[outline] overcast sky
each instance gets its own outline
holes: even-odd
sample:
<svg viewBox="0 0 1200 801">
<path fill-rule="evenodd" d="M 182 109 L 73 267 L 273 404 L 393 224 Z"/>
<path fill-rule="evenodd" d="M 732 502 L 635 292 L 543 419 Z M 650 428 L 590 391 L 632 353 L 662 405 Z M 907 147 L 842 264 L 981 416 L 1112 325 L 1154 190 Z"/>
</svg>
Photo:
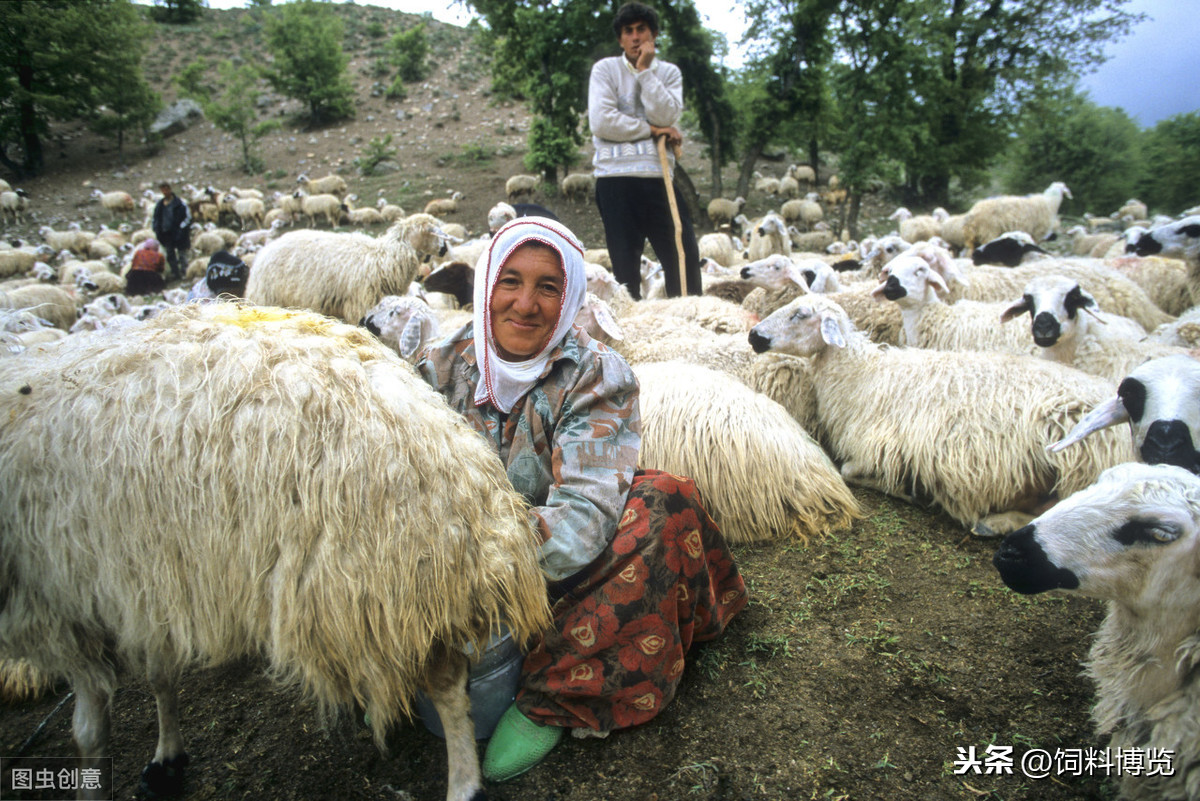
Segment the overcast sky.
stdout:
<svg viewBox="0 0 1200 801">
<path fill-rule="evenodd" d="M 1151 127 L 1160 120 L 1178 113 L 1200 111 L 1200 4 L 1195 0 L 1131 0 L 1127 10 L 1146 13 L 1150 18 L 1136 26 L 1130 36 L 1106 49 L 1111 59 L 1096 72 L 1083 78 L 1083 86 L 1097 105 L 1121 107 L 1142 126 Z M 706 27 L 724 34 L 733 52 L 746 26 L 740 3 L 736 0 L 693 0 Z M 453 0 L 365 0 L 359 4 L 384 6 L 412 13 L 431 12 L 436 19 L 462 25 L 471 18 L 463 6 Z M 245 7 L 245 0 L 208 0 L 213 8 Z M 740 64 L 738 54 L 732 53 L 726 64 L 734 68 Z"/>
</svg>

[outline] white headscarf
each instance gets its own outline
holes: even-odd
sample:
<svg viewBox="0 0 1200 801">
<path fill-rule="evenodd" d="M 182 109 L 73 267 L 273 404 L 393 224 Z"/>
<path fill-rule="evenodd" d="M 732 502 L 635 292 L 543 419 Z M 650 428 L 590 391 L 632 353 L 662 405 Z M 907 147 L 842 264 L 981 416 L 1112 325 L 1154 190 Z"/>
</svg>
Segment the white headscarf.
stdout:
<svg viewBox="0 0 1200 801">
<path fill-rule="evenodd" d="M 475 349 L 481 375 L 474 399 L 477 406 L 488 402 L 505 414 L 537 383 L 547 362 L 549 353 L 563 341 L 586 299 L 586 279 L 583 263 L 583 246 L 571 231 L 559 222 L 543 217 L 519 217 L 498 229 L 476 266 L 473 292 Z M 548 341 L 542 349 L 527 360 L 516 362 L 503 360 L 497 351 L 490 313 L 490 303 L 495 284 L 504 264 L 516 249 L 529 241 L 539 241 L 548 245 L 558 253 L 564 274 L 564 279 L 557 320 Z"/>
</svg>

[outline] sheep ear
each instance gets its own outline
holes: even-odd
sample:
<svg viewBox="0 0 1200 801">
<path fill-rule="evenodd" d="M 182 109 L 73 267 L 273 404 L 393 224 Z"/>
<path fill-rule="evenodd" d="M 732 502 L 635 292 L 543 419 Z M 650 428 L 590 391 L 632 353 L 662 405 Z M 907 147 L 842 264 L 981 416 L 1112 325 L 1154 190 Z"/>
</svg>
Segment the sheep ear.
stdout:
<svg viewBox="0 0 1200 801">
<path fill-rule="evenodd" d="M 412 358 L 422 346 L 424 333 L 423 326 L 424 320 L 423 316 L 418 314 L 412 314 L 407 321 L 399 339 L 400 355 L 407 360 Z"/>
<path fill-rule="evenodd" d="M 802 273 L 796 264 L 789 259 L 789 264 L 784 268 L 786 277 L 806 292 L 808 292 L 810 288 Z"/>
<path fill-rule="evenodd" d="M 591 304 L 593 318 L 603 332 L 614 341 L 624 341 L 624 334 L 609 305 L 603 301 Z"/>
<path fill-rule="evenodd" d="M 1129 415 L 1120 398 L 1115 397 L 1098 406 L 1082 418 L 1063 439 L 1048 446 L 1047 450 L 1051 452 L 1058 452 L 1078 442 L 1097 431 L 1130 420 Z"/>
<path fill-rule="evenodd" d="M 1081 288 L 1079 285 L 1075 285 L 1067 294 L 1064 300 L 1064 305 L 1067 312 L 1073 317 L 1076 311 L 1082 309 L 1087 310 L 1096 306 L 1096 302 L 1092 296 Z"/>
<path fill-rule="evenodd" d="M 1025 313 L 1031 313 L 1032 309 L 1032 298 L 1026 294 L 1022 299 L 1014 303 L 1002 312 L 1000 319 L 1001 323 L 1006 323 Z"/>
<path fill-rule="evenodd" d="M 946 282 L 940 274 L 935 270 L 929 270 L 928 275 L 929 282 L 933 287 L 936 293 L 942 295 L 948 294 L 950 290 Z"/>
<path fill-rule="evenodd" d="M 821 320 L 821 332 L 822 338 L 826 344 L 837 347 L 846 347 L 846 342 L 840 324 L 835 315 L 827 313 L 822 315 Z"/>
</svg>

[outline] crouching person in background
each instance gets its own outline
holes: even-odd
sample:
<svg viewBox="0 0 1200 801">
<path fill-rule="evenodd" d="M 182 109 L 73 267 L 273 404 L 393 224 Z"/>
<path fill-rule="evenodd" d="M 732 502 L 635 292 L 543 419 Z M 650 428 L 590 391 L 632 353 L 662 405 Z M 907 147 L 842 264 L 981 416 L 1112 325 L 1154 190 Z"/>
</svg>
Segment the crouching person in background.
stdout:
<svg viewBox="0 0 1200 801">
<path fill-rule="evenodd" d="M 165 259 L 156 240 L 148 238 L 134 252 L 126 278 L 125 294 L 131 296 L 145 295 L 162 292 L 165 287 L 164 273 L 165 267 Z"/>
<path fill-rule="evenodd" d="M 586 294 L 582 244 L 565 226 L 545 218 L 518 218 L 498 230 L 476 267 L 473 321 L 432 347 L 417 366 L 424 378 L 496 448 L 516 489 L 525 495 L 543 542 L 539 555 L 553 609 L 554 624 L 526 654 L 514 703 L 503 713 L 487 747 L 482 771 L 492 782 L 510 779 L 538 764 L 560 740 L 565 728 L 596 736 L 651 720 L 671 701 L 683 672 L 685 655 L 693 642 L 716 638 L 747 600 L 744 584 L 720 531 L 702 507 L 692 480 L 654 471 L 637 471 L 640 424 L 637 380 L 622 358 L 572 325 Z"/>
</svg>

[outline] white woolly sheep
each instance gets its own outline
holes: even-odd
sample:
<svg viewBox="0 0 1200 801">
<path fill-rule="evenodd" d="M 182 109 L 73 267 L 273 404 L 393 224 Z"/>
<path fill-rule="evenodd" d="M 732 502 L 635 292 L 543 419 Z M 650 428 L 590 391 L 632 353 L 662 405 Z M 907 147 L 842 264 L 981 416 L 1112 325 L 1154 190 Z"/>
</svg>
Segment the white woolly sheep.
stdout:
<svg viewBox="0 0 1200 801">
<path fill-rule="evenodd" d="M 1140 286 L 1155 304 L 1168 314 L 1178 316 L 1193 306 L 1189 287 L 1188 267 L 1185 262 L 1179 259 L 1156 256 L 1127 256 L 1123 252 L 1104 258 L 1105 265 L 1127 277 Z"/>
<path fill-rule="evenodd" d="M 863 511 L 827 455 L 780 405 L 725 374 L 697 365 L 678 362 L 638 364 L 633 369 L 639 381 L 642 437 L 639 465 L 693 478 L 711 514 L 730 543 L 755 542 L 796 537 L 802 540 L 848 528 Z"/>
<path fill-rule="evenodd" d="M 1016 354 L 1028 354 L 1034 349 L 1026 332 L 1019 327 L 1003 325 L 1005 312 L 1011 311 L 1011 304 L 961 300 L 950 305 L 941 300 L 949 291 L 944 280 L 925 260 L 917 256 L 901 254 L 887 264 L 887 279 L 871 291 L 875 297 L 893 302 L 900 308 L 903 327 L 900 343 L 909 347 L 943 351 L 997 351 Z"/>
<path fill-rule="evenodd" d="M 251 224 L 256 228 L 265 228 L 264 218 L 266 211 L 265 205 L 261 199 L 252 197 L 242 198 L 229 194 L 225 194 L 222 201 L 222 208 L 233 212 L 238 220 L 239 227 L 244 230 Z"/>
<path fill-rule="evenodd" d="M 378 208 L 369 206 L 356 207 L 357 195 L 349 194 L 344 201 L 345 210 L 342 216 L 348 224 L 360 227 L 367 226 L 383 225 L 387 222 Z"/>
<path fill-rule="evenodd" d="M 887 219 L 897 220 L 898 232 L 901 238 L 911 243 L 915 243 L 928 240 L 941 235 L 942 221 L 949 216 L 944 209 L 938 208 L 932 215 L 914 215 L 906 207 L 900 207 Z"/>
<path fill-rule="evenodd" d="M 564 196 L 568 201 L 587 200 L 594 189 L 594 176 L 586 173 L 571 173 L 564 177 L 561 184 L 561 190 Z"/>
<path fill-rule="evenodd" d="M 265 199 L 263 192 L 259 190 L 250 188 L 240 188 L 232 185 L 226 194 L 231 195 L 236 198 L 255 198 L 261 201 Z"/>
<path fill-rule="evenodd" d="M 821 253 L 836 242 L 836 237 L 825 222 L 818 222 L 813 227 L 813 231 L 803 232 L 794 226 L 788 226 L 788 233 L 793 253 Z"/>
<path fill-rule="evenodd" d="M 23 189 L 0 191 L 0 222 L 7 222 L 10 215 L 13 223 L 24 223 L 24 217 L 23 213 L 28 207 L 28 195 Z"/>
<path fill-rule="evenodd" d="M 796 198 L 800 197 L 802 190 L 800 182 L 789 174 L 782 177 L 779 182 L 779 192 L 780 196 L 788 198 Z"/>
<path fill-rule="evenodd" d="M 1091 441 L 1089 450 L 1051 455 L 1045 449 L 1110 391 L 1106 382 L 1075 370 L 1041 360 L 1001 353 L 939 352 L 876 346 L 853 328 L 845 312 L 826 296 L 805 294 L 754 327 L 748 339 L 756 352 L 773 351 L 813 357 L 811 404 L 816 404 L 812 432 L 841 466 L 844 480 L 911 501 L 931 500 L 979 536 L 1009 533 L 1027 522 L 1047 502 L 1089 485 L 1104 468 L 1132 458 L 1128 441 L 1113 437 Z"/>
<path fill-rule="evenodd" d="M 437 316 L 425 300 L 410 296 L 389 295 L 383 298 L 363 316 L 359 323 L 409 363 L 415 364 L 425 346 L 440 336 L 440 328 Z"/>
<path fill-rule="evenodd" d="M 1065 235 L 1070 238 L 1071 250 L 1076 256 L 1088 256 L 1098 258 L 1104 258 L 1114 246 L 1125 243 L 1122 235 L 1114 232 L 1106 232 L 1092 233 L 1083 225 L 1076 225 L 1065 231 Z"/>
<path fill-rule="evenodd" d="M 345 208 L 344 204 L 340 197 L 334 194 L 325 193 L 304 195 L 301 199 L 301 209 L 303 214 L 308 217 L 310 227 L 315 227 L 317 217 L 323 217 L 326 221 L 330 228 L 336 227 L 340 221 L 341 215 Z"/>
<path fill-rule="evenodd" d="M 747 250 L 747 259 L 753 261 L 762 259 L 773 254 L 789 255 L 792 251 L 792 243 L 787 230 L 787 226 L 779 215 L 773 212 L 769 212 L 752 224 Z"/>
<path fill-rule="evenodd" d="M 110 213 L 111 217 L 115 220 L 119 214 L 125 216 L 133 214 L 137 204 L 129 193 L 122 191 L 103 192 L 99 189 L 94 189 L 91 194 L 92 199 L 98 199 L 103 207 Z"/>
<path fill-rule="evenodd" d="M 1189 349 L 1200 348 L 1200 306 L 1193 306 L 1186 310 L 1176 319 L 1157 328 L 1148 336 L 1147 340 Z"/>
<path fill-rule="evenodd" d="M 769 196 L 773 196 L 778 194 L 780 190 L 780 180 L 774 177 L 764 176 L 759 172 L 755 171 L 752 176 L 755 181 L 753 187 L 755 191 L 761 192 Z"/>
<path fill-rule="evenodd" d="M 1148 208 L 1145 203 L 1135 198 L 1128 199 L 1114 214 L 1113 218 L 1119 221 L 1127 219 L 1138 220 L 1145 220 L 1148 216 Z"/>
<path fill-rule="evenodd" d="M 386 223 L 393 223 L 399 219 L 407 216 L 405 210 L 401 207 L 397 205 L 389 203 L 386 198 L 380 197 L 376 203 L 378 211 Z"/>
<path fill-rule="evenodd" d="M 1159 255 L 1183 259 L 1187 265 L 1189 276 L 1189 288 L 1193 305 L 1200 305 L 1200 215 L 1193 215 L 1171 223 L 1156 227 L 1142 234 L 1134 244 L 1134 253 L 1139 256 Z"/>
<path fill-rule="evenodd" d="M 679 361 L 713 369 L 743 381 L 749 376 L 755 361 L 754 354 L 747 341 L 745 332 L 733 333 L 716 333 L 687 318 L 649 315 L 641 315 L 616 320 L 622 338 L 618 340 L 611 334 L 596 337 L 621 355 L 631 365 L 670 361 Z"/>
<path fill-rule="evenodd" d="M 292 231 L 267 244 L 258 253 L 246 284 L 245 297 L 249 302 L 263 305 L 306 308 L 356 324 L 383 296 L 403 294 L 417 273 L 421 261 L 408 239 L 421 233 L 421 219 L 411 224 L 406 220 L 395 224 L 377 239 L 362 233 L 340 233 L 306 230 Z"/>
<path fill-rule="evenodd" d="M 977 201 L 967 213 L 963 225 L 965 246 L 972 249 L 1009 231 L 1024 231 L 1036 241 L 1041 241 L 1058 227 L 1058 213 L 1063 197 L 1072 197 L 1068 188 L 1061 181 L 1055 181 L 1041 193 L 1023 196 L 1000 196 Z"/>
<path fill-rule="evenodd" d="M 458 209 L 458 201 L 464 197 L 461 192 L 455 191 L 447 198 L 436 198 L 429 201 L 424 208 L 424 213 L 436 216 L 443 216 L 447 214 L 456 213 Z"/>
<path fill-rule="evenodd" d="M 6 278 L 27 273 L 32 270 L 35 264 L 41 259 L 51 258 L 53 254 L 51 250 L 43 245 L 36 248 L 16 248 L 0 251 L 0 278 Z"/>
<path fill-rule="evenodd" d="M 348 191 L 348 187 L 344 179 L 339 176 L 331 174 L 319 179 L 310 179 L 306 174 L 302 174 L 296 179 L 299 186 L 310 195 L 333 194 L 340 199 L 345 197 Z"/>
<path fill-rule="evenodd" d="M 67 331 L 77 318 L 76 298 L 72 293 L 60 287 L 39 283 L 0 292 L 0 308 L 28 310 L 60 330 Z"/>
<path fill-rule="evenodd" d="M 1133 369 L 1120 383 L 1115 396 L 1096 406 L 1061 440 L 1050 447 L 1052 451 L 1062 450 L 1100 430 L 1126 422 L 1130 423 L 1132 445 L 1142 461 L 1152 464 L 1172 464 L 1200 474 L 1200 392 L 1200 362 L 1188 355 L 1176 354 L 1147 361 Z"/>
<path fill-rule="evenodd" d="M 506 196 L 509 203 L 511 203 L 520 197 L 525 196 L 532 197 L 540 182 L 540 178 L 535 175 L 513 175 L 506 180 L 505 187 Z"/>
<path fill-rule="evenodd" d="M 46 224 L 38 228 L 38 233 L 45 243 L 56 252 L 67 250 L 79 256 L 85 256 L 88 243 L 90 239 L 87 235 L 76 227 L 68 230 L 58 231 Z"/>
<path fill-rule="evenodd" d="M 92 269 L 86 266 L 80 266 L 74 272 L 74 284 L 84 294 L 88 296 L 124 292 L 126 285 L 126 279 L 106 269 Z"/>
<path fill-rule="evenodd" d="M 108 706 L 118 682 L 117 666 L 145 670 L 159 710 L 159 744 L 143 779 L 149 791 L 178 792 L 185 757 L 176 692 L 182 669 L 196 663 L 219 664 L 263 653 L 277 678 L 303 686 L 327 718 L 359 704 L 368 713 L 377 746 L 420 688 L 433 699 L 446 733 L 449 768 L 447 799 L 465 801 L 482 792 L 466 687 L 467 645 L 478 649 L 503 621 L 520 643 L 549 623 L 544 581 L 536 560 L 537 539 L 522 498 L 513 491 L 495 454 L 401 359 L 362 330 L 313 315 L 219 304 L 189 304 L 130 327 L 67 338 L 54 350 L 16 355 L 0 363 L 0 399 L 7 424 L 0 433 L 0 571 L 7 579 L 6 613 L 0 624 L 0 658 L 24 658 L 37 669 L 69 678 L 76 696 L 74 736 L 85 768 L 96 767 L 109 750 Z M 131 419 L 126 410 L 131 397 L 148 412 Z M 111 493 L 110 470 L 121 476 L 122 493 Z M 81 453 L 104 459 L 105 471 Z"/>
<path fill-rule="evenodd" d="M 508 222 L 516 218 L 517 214 L 515 209 L 511 204 L 504 202 L 499 202 L 489 210 L 487 217 L 489 232 L 494 234 L 498 229 Z"/>
<path fill-rule="evenodd" d="M 707 207 L 707 214 L 714 229 L 723 224 L 731 224 L 740 213 L 746 201 L 739 195 L 736 199 L 732 200 L 724 198 L 712 198 Z"/>
<path fill-rule="evenodd" d="M 237 247 L 260 246 L 281 236 L 287 224 L 283 219 L 277 219 L 266 228 L 248 231 L 240 235 L 235 243 Z"/>
<path fill-rule="evenodd" d="M 780 216 L 789 224 L 802 223 L 805 230 L 811 230 L 815 224 L 823 220 L 824 213 L 815 193 L 809 193 L 805 198 L 786 201 L 780 208 Z"/>
<path fill-rule="evenodd" d="M 1085 670 L 1096 685 L 1096 700 L 1091 716 L 1099 735 L 1112 735 L 1106 746 L 1113 752 L 1167 760 L 1172 770 L 1120 770 L 1119 796 L 1134 801 L 1200 798 L 1200 633 L 1200 478 L 1175 466 L 1132 464 L 1119 465 L 1103 472 L 1094 485 L 1066 499 L 1003 541 L 992 561 L 1007 586 L 1023 595 L 1060 589 L 1108 602 L 1108 611 L 1089 652 Z"/>
<path fill-rule="evenodd" d="M 1130 370 L 1146 360 L 1183 352 L 1181 348 L 1145 340 L 1146 331 L 1133 320 L 1098 310 L 1095 300 L 1076 280 L 1056 275 L 1046 275 L 1034 279 L 1027 284 L 1023 296 L 1005 311 L 1003 317 L 1006 321 L 1028 312 L 1032 319 L 1031 329 L 1034 343 L 1038 346 L 1042 357 L 1118 383 Z"/>
<path fill-rule="evenodd" d="M 721 232 L 703 234 L 697 241 L 698 252 L 701 259 L 707 258 L 724 267 L 732 267 L 739 259 L 739 255 L 734 246 L 732 238 L 729 234 Z"/>
</svg>

